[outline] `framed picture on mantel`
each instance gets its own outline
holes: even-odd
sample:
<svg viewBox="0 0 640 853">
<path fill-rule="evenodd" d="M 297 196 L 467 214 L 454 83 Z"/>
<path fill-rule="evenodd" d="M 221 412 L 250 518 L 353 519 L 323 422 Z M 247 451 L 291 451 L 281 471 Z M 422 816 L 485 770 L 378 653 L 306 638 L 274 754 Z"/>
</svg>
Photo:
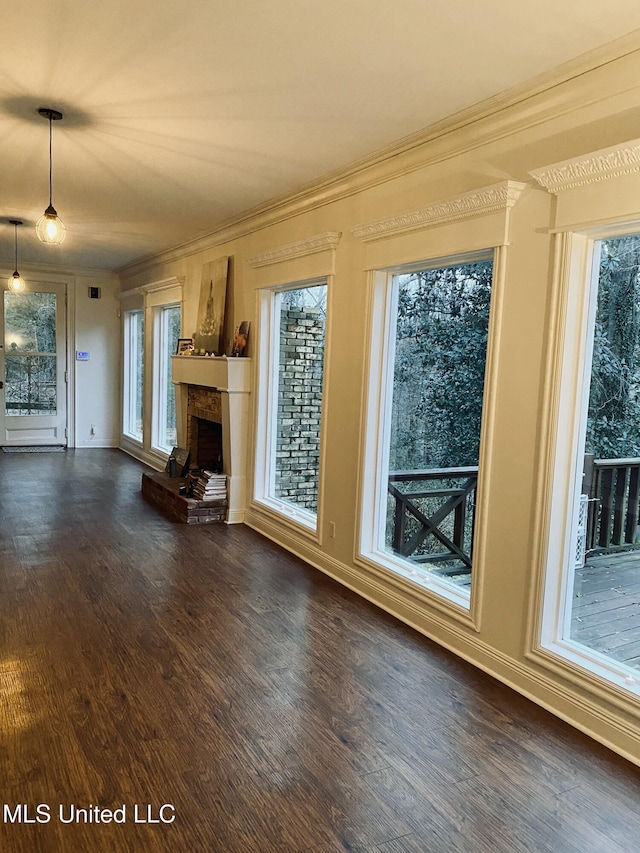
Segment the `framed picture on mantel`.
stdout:
<svg viewBox="0 0 640 853">
<path fill-rule="evenodd" d="M 203 265 L 198 313 L 197 318 L 197 327 L 194 337 L 194 349 L 196 354 L 208 353 L 216 355 L 222 354 L 223 348 L 223 336 L 229 257 L 225 256 Z"/>
</svg>

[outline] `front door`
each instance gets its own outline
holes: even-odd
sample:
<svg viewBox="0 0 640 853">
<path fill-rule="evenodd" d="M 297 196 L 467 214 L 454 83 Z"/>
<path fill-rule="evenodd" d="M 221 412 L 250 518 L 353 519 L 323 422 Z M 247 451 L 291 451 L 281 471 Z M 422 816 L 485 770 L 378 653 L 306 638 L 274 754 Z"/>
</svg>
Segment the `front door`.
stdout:
<svg viewBox="0 0 640 853">
<path fill-rule="evenodd" d="M 0 355 L 0 446 L 66 445 L 66 337 L 65 284 L 35 282 L 20 294 L 5 290 L 0 311 L 4 332 Z"/>
</svg>

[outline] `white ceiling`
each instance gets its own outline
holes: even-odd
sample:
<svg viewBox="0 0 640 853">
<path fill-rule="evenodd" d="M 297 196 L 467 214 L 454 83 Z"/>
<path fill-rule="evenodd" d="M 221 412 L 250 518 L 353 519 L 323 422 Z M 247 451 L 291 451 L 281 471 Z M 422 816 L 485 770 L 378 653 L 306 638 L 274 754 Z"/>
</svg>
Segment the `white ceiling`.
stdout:
<svg viewBox="0 0 640 853">
<path fill-rule="evenodd" d="M 40 246 L 31 227 L 19 229 L 19 259 L 25 262 L 113 269 L 206 233 L 244 210 L 281 195 L 474 104 L 640 27 L 640 4 L 635 0 L 538 0 L 534 3 L 506 0 L 130 0 L 33 0 L 3 4 L 3 48 L 0 54 L 0 257 L 13 264 L 13 227 L 4 223 L 15 217 L 32 226 L 48 204 L 48 121 L 37 114 L 40 106 L 56 107 L 65 116 L 53 125 L 53 203 L 67 227 L 67 239 L 60 248 Z"/>
</svg>

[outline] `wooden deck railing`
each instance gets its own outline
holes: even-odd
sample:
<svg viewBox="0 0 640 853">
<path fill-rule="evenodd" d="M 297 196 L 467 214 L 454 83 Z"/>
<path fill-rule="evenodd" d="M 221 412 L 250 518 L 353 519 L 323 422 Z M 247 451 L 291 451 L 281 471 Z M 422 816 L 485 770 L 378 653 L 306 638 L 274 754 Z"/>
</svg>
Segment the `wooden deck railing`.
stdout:
<svg viewBox="0 0 640 853">
<path fill-rule="evenodd" d="M 388 492 L 395 500 L 392 542 L 394 553 L 417 562 L 459 561 L 467 568 L 471 569 L 471 551 L 478 467 L 459 467 L 453 468 L 393 472 L 389 473 Z M 443 550 L 418 553 L 421 547 L 431 535 Z M 437 499 L 427 511 L 427 499 Z M 442 484 L 459 481 L 460 485 L 451 487 Z M 418 482 L 427 486 L 419 490 L 413 490 Z M 403 485 L 411 484 L 411 491 L 403 491 Z M 442 528 L 446 521 L 447 532 Z"/>
<path fill-rule="evenodd" d="M 395 553 L 417 562 L 460 561 L 467 569 L 471 567 L 474 514 L 478 467 L 464 467 L 390 472 L 388 490 L 394 501 L 392 547 Z M 583 494 L 588 495 L 585 553 L 595 554 L 610 551 L 640 549 L 640 457 L 613 459 L 596 459 L 587 453 L 584 466 Z M 433 550 L 433 542 L 422 548 L 429 536 L 438 543 L 442 550 Z M 425 484 L 423 489 L 416 484 Z"/>
<path fill-rule="evenodd" d="M 589 554 L 615 550 L 628 550 L 640 547 L 638 532 L 640 505 L 640 458 L 596 459 L 591 455 L 585 455 L 583 493 L 589 496 L 586 537 L 586 549 Z"/>
</svg>

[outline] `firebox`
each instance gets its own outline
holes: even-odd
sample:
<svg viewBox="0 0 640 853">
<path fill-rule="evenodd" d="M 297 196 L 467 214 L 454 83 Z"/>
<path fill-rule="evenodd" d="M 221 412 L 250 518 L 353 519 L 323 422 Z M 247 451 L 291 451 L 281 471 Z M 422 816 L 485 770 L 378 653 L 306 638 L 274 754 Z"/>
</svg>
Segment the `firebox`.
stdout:
<svg viewBox="0 0 640 853">
<path fill-rule="evenodd" d="M 187 446 L 191 454 L 191 466 L 223 472 L 223 435 L 221 395 L 217 389 L 191 385 L 188 390 L 187 411 Z"/>
<path fill-rule="evenodd" d="M 191 416 L 191 466 L 221 472 L 223 471 L 223 457 L 222 424 L 217 422 L 199 417 Z"/>
</svg>

